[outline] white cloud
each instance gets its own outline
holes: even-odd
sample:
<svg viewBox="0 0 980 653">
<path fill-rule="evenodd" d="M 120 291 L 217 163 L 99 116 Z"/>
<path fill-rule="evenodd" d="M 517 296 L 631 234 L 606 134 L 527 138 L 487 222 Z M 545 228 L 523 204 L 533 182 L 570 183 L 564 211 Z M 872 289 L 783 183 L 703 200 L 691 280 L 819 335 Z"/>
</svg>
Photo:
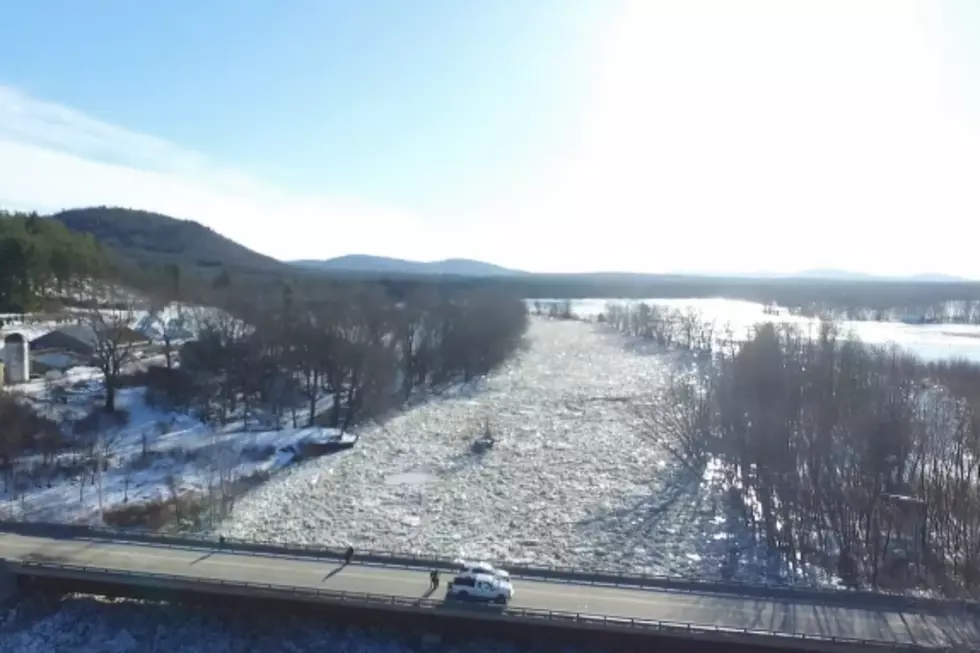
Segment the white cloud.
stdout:
<svg viewBox="0 0 980 653">
<path fill-rule="evenodd" d="M 235 171 L 212 164 L 203 157 L 162 140 L 95 120 L 70 108 L 38 100 L 13 89 L 0 87 L 0 206 L 49 211 L 80 206 L 113 205 L 155 211 L 177 217 L 196 220 L 253 249 L 280 258 L 325 258 L 364 249 L 376 254 L 403 255 L 408 247 L 428 256 L 425 223 L 408 212 L 343 197 L 306 197 L 289 194 Z"/>
</svg>

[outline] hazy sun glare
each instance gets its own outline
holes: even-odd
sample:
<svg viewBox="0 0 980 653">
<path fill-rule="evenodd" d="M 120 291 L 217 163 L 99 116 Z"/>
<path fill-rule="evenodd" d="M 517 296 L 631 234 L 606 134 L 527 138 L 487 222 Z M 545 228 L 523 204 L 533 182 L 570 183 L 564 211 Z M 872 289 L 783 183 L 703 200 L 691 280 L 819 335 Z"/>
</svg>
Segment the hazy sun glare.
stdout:
<svg viewBox="0 0 980 653">
<path fill-rule="evenodd" d="M 963 231 L 973 232 L 979 207 L 975 185 L 979 173 L 977 115 L 964 112 L 966 81 L 948 57 L 949 43 L 938 4 L 895 1 L 735 2 L 634 0 L 607 28 L 592 71 L 593 86 L 575 154 L 545 176 L 536 193 L 521 201 L 517 222 L 539 221 L 540 234 L 560 226 L 566 245 L 542 266 L 582 269 L 582 250 L 592 251 L 590 268 L 792 270 L 810 264 L 901 273 L 925 268 L 965 273 L 971 264 Z"/>
</svg>

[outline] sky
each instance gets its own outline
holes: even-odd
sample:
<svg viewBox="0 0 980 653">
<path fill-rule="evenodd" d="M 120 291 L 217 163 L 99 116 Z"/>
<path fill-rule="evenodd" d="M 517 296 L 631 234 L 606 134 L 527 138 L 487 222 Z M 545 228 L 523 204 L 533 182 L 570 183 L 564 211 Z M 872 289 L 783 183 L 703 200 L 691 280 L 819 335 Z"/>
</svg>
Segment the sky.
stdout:
<svg viewBox="0 0 980 653">
<path fill-rule="evenodd" d="M 230 0 L 143 2 L 124 0 L 36 0 L 5 3 L 0 29 L 0 208 L 46 212 L 93 204 L 132 207 L 198 221 L 257 251 L 285 260 L 363 253 L 423 260 L 464 256 L 531 271 L 782 272 L 828 267 L 881 274 L 945 273 L 980 279 L 980 3 L 975 0 L 378 0 Z"/>
</svg>

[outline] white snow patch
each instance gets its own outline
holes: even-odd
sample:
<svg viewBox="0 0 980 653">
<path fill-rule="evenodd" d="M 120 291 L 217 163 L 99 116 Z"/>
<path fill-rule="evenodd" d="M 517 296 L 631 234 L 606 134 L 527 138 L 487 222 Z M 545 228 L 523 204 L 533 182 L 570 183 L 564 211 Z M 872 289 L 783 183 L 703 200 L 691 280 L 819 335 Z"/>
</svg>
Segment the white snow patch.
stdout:
<svg viewBox="0 0 980 653">
<path fill-rule="evenodd" d="M 262 431 L 245 431 L 239 421 L 216 432 L 187 414 L 160 411 L 145 405 L 143 388 L 122 389 L 117 396 L 117 407 L 129 412 L 128 422 L 118 430 L 105 432 L 102 438 L 112 444 L 107 447 L 109 468 L 102 474 L 102 510 L 171 498 L 170 482 L 172 478 L 180 495 L 190 492 L 206 493 L 209 486 L 216 487 L 221 472 L 229 482 L 261 473 L 273 473 L 291 464 L 305 443 L 335 440 L 341 437 L 339 431 L 319 427 Z M 100 518 L 99 491 L 88 476 L 58 474 L 50 469 L 39 473 L 37 482 L 19 492 L 16 487 L 0 488 L 0 517 L 7 519 L 68 522 L 98 522 Z M 44 399 L 44 385 L 37 382 L 17 386 L 18 393 L 25 399 L 33 400 L 37 412 L 57 421 L 81 417 L 98 403 L 92 399 L 103 387 L 101 376 L 91 370 L 76 368 L 71 371 L 76 385 L 71 390 L 67 404 L 50 403 Z M 20 468 L 32 466 L 42 469 L 39 455 L 19 458 Z M 70 453 L 58 455 L 58 462 L 67 466 L 73 461 Z"/>
<path fill-rule="evenodd" d="M 909 324 L 898 321 L 860 321 L 838 320 L 843 335 L 855 337 L 870 345 L 896 345 L 924 359 L 938 361 L 954 358 L 962 358 L 980 363 L 980 325 L 962 324 Z M 586 319 L 594 319 L 606 310 L 608 304 L 654 304 L 683 313 L 693 312 L 714 323 L 716 327 L 716 336 L 722 336 L 721 331 L 728 327 L 737 339 L 746 337 L 756 325 L 768 322 L 797 325 L 816 334 L 819 320 L 791 314 L 785 307 L 766 307 L 759 303 L 721 298 L 687 299 L 620 299 L 588 298 L 571 300 L 573 314 Z M 565 301 L 551 299 L 526 300 L 533 310 L 535 300 L 542 302 Z"/>
</svg>

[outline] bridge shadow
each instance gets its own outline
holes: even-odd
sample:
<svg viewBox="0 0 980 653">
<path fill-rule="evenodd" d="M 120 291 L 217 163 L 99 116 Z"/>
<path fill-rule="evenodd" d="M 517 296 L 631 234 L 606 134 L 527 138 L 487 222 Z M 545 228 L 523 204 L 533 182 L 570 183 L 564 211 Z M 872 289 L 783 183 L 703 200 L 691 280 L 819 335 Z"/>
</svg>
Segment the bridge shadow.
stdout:
<svg viewBox="0 0 980 653">
<path fill-rule="evenodd" d="M 863 609 L 849 606 L 810 604 L 772 598 L 746 599 L 734 607 L 711 610 L 715 602 L 711 597 L 700 597 L 693 603 L 712 616 L 711 625 L 737 624 L 747 629 L 775 633 L 803 635 L 814 637 L 878 640 L 884 644 L 907 645 L 932 649 L 968 644 L 975 650 L 980 638 L 980 628 L 974 619 L 963 619 L 963 615 L 951 613 L 942 615 L 900 610 L 892 611 L 869 607 Z"/>
</svg>

